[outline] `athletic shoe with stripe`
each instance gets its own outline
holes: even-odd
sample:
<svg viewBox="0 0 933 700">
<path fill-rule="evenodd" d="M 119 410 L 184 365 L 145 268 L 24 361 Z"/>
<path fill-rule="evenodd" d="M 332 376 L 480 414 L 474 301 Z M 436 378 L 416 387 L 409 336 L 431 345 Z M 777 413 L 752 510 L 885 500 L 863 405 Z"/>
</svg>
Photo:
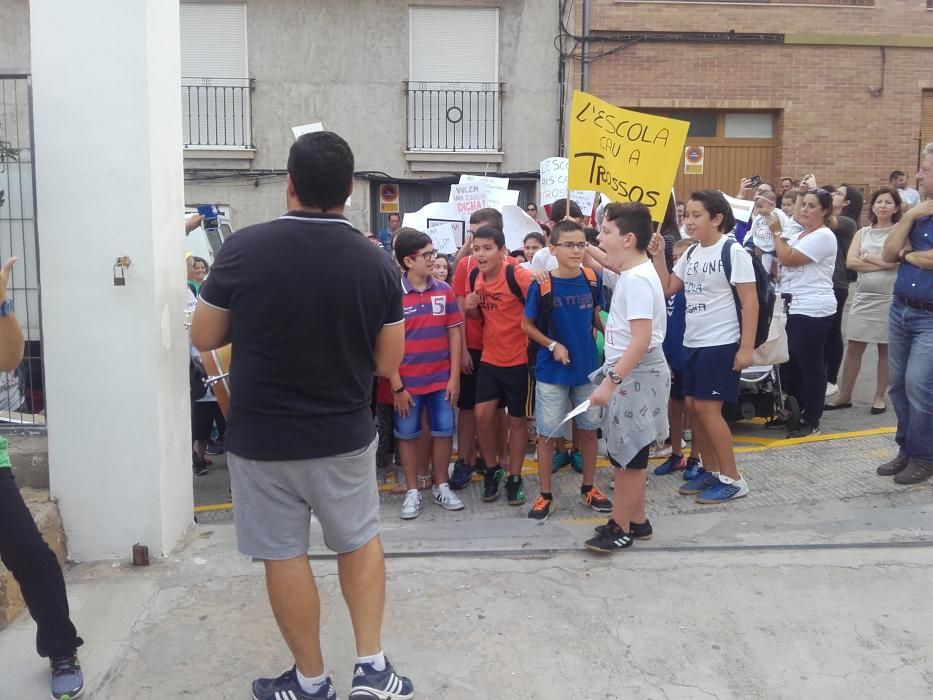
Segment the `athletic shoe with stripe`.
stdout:
<svg viewBox="0 0 933 700">
<path fill-rule="evenodd" d="M 632 546 L 633 540 L 630 534 L 625 532 L 615 521 L 610 519 L 604 528 L 593 538 L 585 542 L 584 546 L 593 551 L 604 553 L 610 553 L 624 549 Z"/>
<path fill-rule="evenodd" d="M 695 501 L 701 504 L 714 504 L 721 503 L 746 496 L 749 492 L 749 488 L 744 478 L 734 480 L 721 474 L 716 483 L 704 491 L 697 495 Z"/>
<path fill-rule="evenodd" d="M 252 700 L 336 700 L 337 696 L 335 689 L 329 677 L 318 691 L 312 694 L 304 691 L 299 683 L 295 667 L 294 667 L 277 678 L 261 678 L 254 681 L 252 685 Z"/>
<path fill-rule="evenodd" d="M 50 680 L 50 697 L 54 700 L 74 700 L 82 695 L 84 688 L 84 680 L 81 666 L 76 653 L 73 653 L 50 658 L 51 673 Z"/>
<path fill-rule="evenodd" d="M 719 475 L 701 468 L 699 474 L 694 478 L 684 483 L 679 489 L 679 493 L 683 495 L 695 495 L 705 491 L 719 482 Z"/>
<path fill-rule="evenodd" d="M 612 503 L 602 491 L 593 486 L 587 493 L 581 495 L 581 501 L 589 507 L 598 512 L 607 513 L 612 511 Z"/>
<path fill-rule="evenodd" d="M 382 671 L 378 671 L 370 664 L 356 664 L 354 674 L 351 691 L 349 696 L 350 700 L 408 700 L 414 697 L 413 685 L 410 679 L 398 675 L 386 658 L 386 668 Z"/>
</svg>

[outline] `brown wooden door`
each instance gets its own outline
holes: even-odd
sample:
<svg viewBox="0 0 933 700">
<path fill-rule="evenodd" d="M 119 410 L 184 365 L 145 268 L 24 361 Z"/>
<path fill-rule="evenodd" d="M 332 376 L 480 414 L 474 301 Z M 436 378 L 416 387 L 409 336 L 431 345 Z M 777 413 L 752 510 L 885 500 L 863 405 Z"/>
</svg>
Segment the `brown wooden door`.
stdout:
<svg viewBox="0 0 933 700">
<path fill-rule="evenodd" d="M 704 146 L 704 166 L 702 174 L 685 174 L 682 157 L 675 183 L 675 190 L 677 198 L 685 201 L 693 191 L 704 189 L 718 189 L 733 196 L 737 193 L 739 183 L 742 178 L 759 175 L 763 181 L 771 183 L 779 190 L 779 183 L 775 181 L 774 163 L 775 149 L 773 139 L 688 138 L 687 146 Z"/>
</svg>

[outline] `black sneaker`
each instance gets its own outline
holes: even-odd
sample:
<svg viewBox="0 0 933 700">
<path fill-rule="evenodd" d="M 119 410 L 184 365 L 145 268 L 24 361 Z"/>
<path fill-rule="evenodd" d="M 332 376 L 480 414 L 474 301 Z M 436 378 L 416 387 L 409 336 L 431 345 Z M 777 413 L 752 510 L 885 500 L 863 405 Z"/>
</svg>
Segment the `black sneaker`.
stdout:
<svg viewBox="0 0 933 700">
<path fill-rule="evenodd" d="M 506 482 L 506 495 L 508 504 L 515 506 L 523 505 L 526 501 L 525 492 L 523 486 L 523 481 L 521 476 L 509 476 Z"/>
<path fill-rule="evenodd" d="M 902 485 L 915 484 L 924 481 L 933 475 L 933 461 L 916 458 L 910 458 L 905 469 L 904 469 L 894 476 L 893 482 Z"/>
<path fill-rule="evenodd" d="M 371 664 L 356 664 L 351 689 L 349 696 L 350 700 L 407 700 L 414 697 L 413 684 L 409 678 L 397 675 L 394 669 L 386 658 L 386 668 L 382 671 L 377 671 Z"/>
<path fill-rule="evenodd" d="M 900 452 L 895 458 L 881 465 L 877 468 L 876 473 L 881 476 L 893 476 L 904 470 L 908 464 L 908 457 Z"/>
<path fill-rule="evenodd" d="M 535 502 L 528 514 L 528 518 L 534 520 L 543 521 L 548 518 L 553 507 L 553 501 L 540 496 Z"/>
<path fill-rule="evenodd" d="M 51 673 L 50 678 L 50 697 L 54 700 L 74 700 L 82 695 L 84 688 L 84 681 L 80 663 L 76 653 L 50 658 Z"/>
<path fill-rule="evenodd" d="M 801 438 L 813 435 L 819 435 L 821 431 L 818 424 L 813 425 L 802 419 L 797 428 L 788 432 L 787 439 Z"/>
<path fill-rule="evenodd" d="M 449 479 L 448 483 L 451 489 L 456 490 L 460 490 L 466 487 L 469 483 L 472 477 L 474 470 L 473 466 L 465 463 L 463 460 L 457 460 L 454 465 L 452 474 Z"/>
<path fill-rule="evenodd" d="M 633 538 L 639 540 L 650 540 L 653 534 L 653 530 L 649 519 L 647 519 L 642 523 L 630 523 L 630 532 Z"/>
<path fill-rule="evenodd" d="M 631 535 L 627 533 L 612 520 L 605 527 L 605 529 L 595 537 L 585 542 L 584 546 L 590 550 L 602 553 L 611 553 L 623 549 L 631 547 L 633 543 L 633 539 Z"/>
<path fill-rule="evenodd" d="M 224 453 L 224 445 L 222 440 L 216 441 L 212 440 L 208 442 L 206 449 L 206 454 L 214 456 L 220 455 Z"/>
<path fill-rule="evenodd" d="M 483 472 L 484 480 L 484 487 L 482 499 L 485 503 L 495 501 L 498 497 L 500 484 L 506 477 L 505 471 L 499 466 L 492 468 L 488 468 Z"/>
<path fill-rule="evenodd" d="M 192 452 L 192 464 L 194 473 L 198 476 L 203 476 L 208 474 L 208 467 L 209 463 L 206 459 L 198 458 L 197 453 Z"/>
</svg>

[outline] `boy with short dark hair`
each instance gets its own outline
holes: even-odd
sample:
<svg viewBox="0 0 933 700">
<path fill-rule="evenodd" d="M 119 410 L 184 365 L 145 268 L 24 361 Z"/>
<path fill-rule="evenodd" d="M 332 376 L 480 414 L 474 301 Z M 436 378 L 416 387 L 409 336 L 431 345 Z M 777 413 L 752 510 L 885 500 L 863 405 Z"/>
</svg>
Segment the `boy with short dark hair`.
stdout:
<svg viewBox="0 0 933 700">
<path fill-rule="evenodd" d="M 496 449 L 495 417 L 500 401 L 504 401 L 508 411 L 510 472 L 506 486 L 507 501 L 511 505 L 520 505 L 526 502 L 521 474 L 526 442 L 526 422 L 528 395 L 527 338 L 522 330 L 524 303 L 533 276 L 527 271 L 506 261 L 507 249 L 501 228 L 485 225 L 473 234 L 473 256 L 477 266 L 468 279 L 472 291 L 465 297 L 464 304 L 468 317 L 483 319 L 483 349 L 477 372 L 475 418 L 481 453 L 487 465 L 484 475 L 483 501 L 490 502 L 498 498 L 500 484 L 506 476 L 498 460 Z"/>
<path fill-rule="evenodd" d="M 607 256 L 607 265 L 619 272 L 605 333 L 605 365 L 592 375 L 597 387 L 591 395 L 591 406 L 605 406 L 603 429 L 609 459 L 615 468 L 615 499 L 610 520 L 598 528 L 596 536 L 585 543 L 585 547 L 598 552 L 614 552 L 631 546 L 633 539 L 651 531 L 646 512 L 646 473 L 651 443 L 668 433 L 667 400 L 670 390 L 670 376 L 661 347 L 666 330 L 666 303 L 660 281 L 647 252 L 653 230 L 650 211 L 640 203 L 613 204 L 607 206 L 599 241 Z"/>
<path fill-rule="evenodd" d="M 455 430 L 454 409 L 459 391 L 459 365 L 461 346 L 462 317 L 451 289 L 446 283 L 435 279 L 432 274 L 436 251 L 430 236 L 417 230 L 403 227 L 396 232 L 394 249 L 397 261 L 404 271 L 402 279 L 402 302 L 405 322 L 405 355 L 397 373 L 391 378 L 395 409 L 394 430 L 408 487 L 400 514 L 401 519 L 414 519 L 420 514 L 423 499 L 416 485 L 418 471 L 428 465 L 418 463 L 417 440 L 421 433 L 423 412 L 427 414 L 432 440 L 431 458 L 434 474 L 433 499 L 436 504 L 448 510 L 461 510 L 465 506 L 448 485 L 448 470 L 452 449 L 452 437 Z"/>
<path fill-rule="evenodd" d="M 565 413 L 588 399 L 594 388 L 588 377 L 600 364 L 592 330 L 597 313 L 604 302 L 601 278 L 587 268 L 581 267 L 587 244 L 585 231 L 579 223 L 571 220 L 558 223 L 552 230 L 549 245 L 552 254 L 558 262 L 558 267 L 549 273 L 547 283 L 531 282 L 521 328 L 538 347 L 535 358 L 536 399 L 535 408 L 538 438 L 537 458 L 541 493 L 527 516 L 533 520 L 546 520 L 553 508 L 551 481 L 555 436 Z M 611 512 L 612 502 L 593 484 L 596 466 L 597 438 L 601 411 L 597 406 L 576 417 L 578 447 L 583 458 L 583 482 L 580 495 L 584 503 L 598 512 Z M 558 440 L 563 441 L 562 430 Z"/>
</svg>

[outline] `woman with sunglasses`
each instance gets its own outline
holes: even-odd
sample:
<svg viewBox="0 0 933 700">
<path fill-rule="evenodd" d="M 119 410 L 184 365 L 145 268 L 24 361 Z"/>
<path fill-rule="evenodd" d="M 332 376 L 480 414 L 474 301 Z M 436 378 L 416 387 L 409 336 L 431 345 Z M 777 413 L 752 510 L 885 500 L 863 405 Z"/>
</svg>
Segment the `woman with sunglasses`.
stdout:
<svg viewBox="0 0 933 700">
<path fill-rule="evenodd" d="M 795 217 L 804 229 L 791 234 L 784 233 L 779 218 L 771 213 L 769 224 L 775 235 L 775 250 L 779 263 L 780 292 L 792 294 L 786 329 L 791 360 L 786 365 L 788 391 L 796 397 L 801 406 L 801 422 L 787 437 L 802 437 L 819 432 L 819 424 L 824 407 L 827 378 L 824 357 L 824 348 L 837 307 L 833 286 L 833 276 L 837 251 L 837 240 L 833 232 L 832 197 L 827 190 L 811 188 L 798 197 Z M 815 184 L 813 176 L 808 176 L 808 184 Z"/>
</svg>

